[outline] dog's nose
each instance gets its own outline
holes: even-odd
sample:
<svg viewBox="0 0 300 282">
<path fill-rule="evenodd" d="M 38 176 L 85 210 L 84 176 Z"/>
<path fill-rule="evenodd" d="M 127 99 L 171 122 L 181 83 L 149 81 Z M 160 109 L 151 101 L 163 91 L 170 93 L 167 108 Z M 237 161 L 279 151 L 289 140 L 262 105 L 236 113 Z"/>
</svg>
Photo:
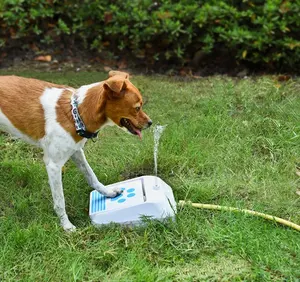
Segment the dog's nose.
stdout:
<svg viewBox="0 0 300 282">
<path fill-rule="evenodd" d="M 148 122 L 148 126 L 149 128 L 152 124 L 153 123 L 152 120 L 149 120 Z"/>
</svg>

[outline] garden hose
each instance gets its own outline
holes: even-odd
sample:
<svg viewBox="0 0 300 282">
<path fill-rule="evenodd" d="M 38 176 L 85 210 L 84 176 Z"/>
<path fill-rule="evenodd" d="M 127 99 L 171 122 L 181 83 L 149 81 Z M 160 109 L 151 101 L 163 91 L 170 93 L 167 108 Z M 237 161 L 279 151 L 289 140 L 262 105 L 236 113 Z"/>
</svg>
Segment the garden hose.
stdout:
<svg viewBox="0 0 300 282">
<path fill-rule="evenodd" d="M 255 211 L 252 210 L 242 209 L 232 207 L 216 205 L 209 204 L 193 203 L 181 200 L 179 202 L 179 206 L 190 205 L 197 208 L 203 209 L 218 210 L 222 210 L 236 212 L 240 212 L 257 216 L 273 221 L 274 221 L 292 228 L 298 231 L 300 231 L 300 226 L 294 223 L 281 218 Z"/>
</svg>

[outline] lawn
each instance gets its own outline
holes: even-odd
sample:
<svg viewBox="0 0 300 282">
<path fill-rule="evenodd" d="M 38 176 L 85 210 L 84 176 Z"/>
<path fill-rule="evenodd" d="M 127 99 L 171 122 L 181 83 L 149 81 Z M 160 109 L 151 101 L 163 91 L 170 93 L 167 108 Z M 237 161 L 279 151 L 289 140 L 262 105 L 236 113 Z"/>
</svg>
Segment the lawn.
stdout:
<svg viewBox="0 0 300 282">
<path fill-rule="evenodd" d="M 63 179 L 67 210 L 70 219 L 77 227 L 77 232 L 68 234 L 63 231 L 53 210 L 51 195 L 40 150 L 4 134 L 0 135 L 0 281 L 300 281 L 300 233 L 284 226 L 252 216 L 227 212 L 201 210 L 188 207 L 179 210 L 175 221 L 160 222 L 150 221 L 140 228 L 124 228 L 114 225 L 98 229 L 91 225 L 88 215 L 89 187 L 72 162 L 68 162 L 64 168 Z M 155 124 L 167 125 L 161 139 L 159 150 L 158 175 L 173 188 L 176 200 L 184 199 L 196 202 L 225 205 L 256 210 L 300 223 L 300 198 L 298 194 L 300 180 L 296 173 L 300 160 L 300 79 L 296 78 L 285 82 L 278 82 L 275 77 L 258 77 L 239 80 L 225 77 L 212 77 L 196 79 L 172 78 L 165 76 L 143 76 L 135 75 L 131 80 L 142 92 L 146 101 L 144 108 Z M 87 158 L 101 182 L 108 184 L 146 174 L 153 174 L 153 130 L 145 131 L 142 141 L 115 128 L 105 128 L 95 143 L 89 141 L 85 149 Z M 17 74 L 29 77 L 34 77 L 58 83 L 78 86 L 102 80 L 107 76 L 103 73 L 36 73 L 24 72 Z"/>
</svg>

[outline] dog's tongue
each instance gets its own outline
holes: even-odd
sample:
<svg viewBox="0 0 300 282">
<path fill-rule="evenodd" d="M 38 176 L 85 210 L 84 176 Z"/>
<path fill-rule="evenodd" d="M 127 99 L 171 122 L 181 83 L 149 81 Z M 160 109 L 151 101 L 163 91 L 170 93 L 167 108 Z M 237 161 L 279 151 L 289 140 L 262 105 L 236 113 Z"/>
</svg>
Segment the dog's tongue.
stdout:
<svg viewBox="0 0 300 282">
<path fill-rule="evenodd" d="M 140 130 L 136 129 L 134 129 L 137 134 L 142 141 L 142 134 Z"/>
</svg>

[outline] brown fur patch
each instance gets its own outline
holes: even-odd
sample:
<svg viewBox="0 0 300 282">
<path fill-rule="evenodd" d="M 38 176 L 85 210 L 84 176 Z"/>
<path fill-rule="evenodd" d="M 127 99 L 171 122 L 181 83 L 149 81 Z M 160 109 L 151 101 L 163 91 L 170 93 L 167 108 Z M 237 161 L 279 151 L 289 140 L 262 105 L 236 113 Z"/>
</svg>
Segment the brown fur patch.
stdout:
<svg viewBox="0 0 300 282">
<path fill-rule="evenodd" d="M 120 119 L 125 118 L 129 119 L 133 124 L 136 127 L 141 129 L 146 127 L 150 118 L 140 109 L 138 112 L 136 109 L 136 105 L 138 104 L 142 106 L 143 102 L 142 97 L 139 91 L 129 80 L 125 80 L 126 87 L 124 91 L 123 95 L 117 98 L 114 96 L 107 100 L 105 111 L 106 111 L 106 116 L 112 120 L 117 124 L 120 125 Z M 109 97 L 110 95 L 108 92 L 107 94 Z M 116 76 L 117 80 L 119 78 Z"/>
<path fill-rule="evenodd" d="M 109 77 L 112 77 L 116 75 L 122 76 L 126 79 L 129 79 L 129 74 L 125 72 L 117 71 L 112 70 L 112 71 L 109 72 Z"/>
<path fill-rule="evenodd" d="M 106 119 L 104 115 L 104 102 L 102 92 L 103 92 L 103 88 L 99 86 L 95 86 L 87 91 L 86 95 L 82 104 L 79 105 L 79 113 L 86 127 L 86 130 L 90 132 L 96 132 L 104 123 Z M 57 103 L 56 109 L 57 119 L 61 126 L 72 135 L 72 136 L 76 143 L 80 141 L 84 138 L 78 135 L 77 135 L 71 110 L 70 100 L 71 101 L 72 92 L 66 89 L 62 94 Z"/>
<path fill-rule="evenodd" d="M 40 97 L 42 94 L 46 87 L 51 87 L 64 88 L 65 86 L 53 84 L 48 82 L 42 81 L 35 79 L 25 78 L 14 76 L 0 76 L 0 109 L 15 127 L 24 134 L 35 140 L 41 139 L 45 134 L 45 128 L 44 111 L 40 102 Z"/>
<path fill-rule="evenodd" d="M 83 138 L 78 135 L 77 135 L 71 110 L 71 106 L 70 101 L 72 95 L 72 91 L 68 90 L 64 90 L 62 94 L 57 102 L 56 109 L 57 121 L 66 131 L 70 133 L 76 143 L 82 140 Z"/>
<path fill-rule="evenodd" d="M 107 119 L 105 115 L 106 98 L 102 82 L 100 84 L 89 89 L 86 94 L 85 98 L 83 102 L 79 107 L 79 112 L 82 119 L 86 126 L 88 131 L 93 132 L 97 131 L 106 121 Z"/>
</svg>

